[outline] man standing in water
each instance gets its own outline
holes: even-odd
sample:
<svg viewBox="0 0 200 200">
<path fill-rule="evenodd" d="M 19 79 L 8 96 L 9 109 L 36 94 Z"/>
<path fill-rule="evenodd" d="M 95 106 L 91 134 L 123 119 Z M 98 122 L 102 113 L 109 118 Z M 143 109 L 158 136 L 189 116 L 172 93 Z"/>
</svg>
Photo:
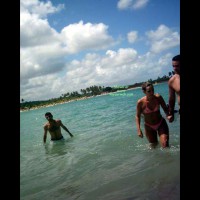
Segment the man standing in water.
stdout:
<svg viewBox="0 0 200 200">
<path fill-rule="evenodd" d="M 51 141 L 59 140 L 64 139 L 62 133 L 61 134 L 61 130 L 60 126 L 61 127 L 66 131 L 68 132 L 71 137 L 73 137 L 73 136 L 69 130 L 68 130 L 66 126 L 62 124 L 62 121 L 58 119 L 56 120 L 53 119 L 53 115 L 49 112 L 48 111 L 45 115 L 45 117 L 48 121 L 44 126 L 44 131 L 43 142 L 46 143 L 47 134 L 48 130 L 51 136 Z"/>
<path fill-rule="evenodd" d="M 174 120 L 174 111 L 176 96 L 177 98 L 177 99 L 179 107 L 179 115 L 180 113 L 180 55 L 177 55 L 172 58 L 172 64 L 174 71 L 175 74 L 170 78 L 168 82 L 169 92 L 169 112 L 170 116 L 168 117 L 170 118 L 169 122 L 173 122 Z"/>
</svg>

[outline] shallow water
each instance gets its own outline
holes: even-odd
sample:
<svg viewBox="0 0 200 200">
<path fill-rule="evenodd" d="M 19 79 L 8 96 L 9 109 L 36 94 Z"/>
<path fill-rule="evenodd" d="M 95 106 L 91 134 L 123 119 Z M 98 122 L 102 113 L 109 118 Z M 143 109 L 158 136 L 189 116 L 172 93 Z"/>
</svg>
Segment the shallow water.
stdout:
<svg viewBox="0 0 200 200">
<path fill-rule="evenodd" d="M 20 199 L 23 200 L 72 200 L 76 199 L 83 200 L 152 200 L 175 200 L 180 199 L 180 116 L 177 115 L 175 122 L 169 124 L 170 138 L 170 148 L 164 150 L 159 146 L 155 149 L 151 149 L 145 137 L 142 139 L 137 136 L 135 121 L 136 101 L 144 95 L 140 88 L 120 93 L 121 95 L 108 95 L 96 97 L 89 99 L 62 104 L 51 107 L 28 111 L 20 113 Z M 75 137 L 72 138 L 63 130 L 64 141 L 50 142 L 50 138 L 48 134 L 46 146 L 43 143 L 43 124 L 47 122 L 44 116 L 44 112 L 52 112 L 55 119 L 58 118 L 65 124 Z M 156 93 L 160 93 L 167 103 L 168 97 L 168 92 L 167 83 L 154 85 Z"/>
</svg>

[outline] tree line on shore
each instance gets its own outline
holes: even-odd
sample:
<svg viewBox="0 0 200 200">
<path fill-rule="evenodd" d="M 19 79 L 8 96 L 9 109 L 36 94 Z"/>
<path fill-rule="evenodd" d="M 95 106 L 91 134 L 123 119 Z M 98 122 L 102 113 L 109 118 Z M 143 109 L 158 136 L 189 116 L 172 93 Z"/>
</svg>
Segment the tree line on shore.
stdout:
<svg viewBox="0 0 200 200">
<path fill-rule="evenodd" d="M 20 110 L 28 110 L 40 107 L 62 103 L 64 103 L 70 101 L 77 100 L 82 98 L 86 98 L 99 95 L 105 94 L 122 90 L 132 89 L 138 87 L 142 87 L 140 86 L 144 83 L 143 82 L 139 82 L 131 85 L 123 86 L 117 86 L 109 87 L 111 86 L 106 87 L 102 86 L 96 86 L 96 85 L 89 87 L 80 90 L 81 93 L 74 91 L 70 93 L 68 92 L 63 94 L 62 93 L 60 97 L 56 98 L 52 98 L 48 100 L 28 101 L 24 101 L 26 100 L 22 98 L 20 104 Z M 174 74 L 173 70 L 172 72 L 169 72 L 169 76 L 164 75 L 163 77 L 158 77 L 158 78 L 154 80 L 150 79 L 148 81 L 154 84 L 163 82 L 168 81 L 170 77 Z"/>
</svg>

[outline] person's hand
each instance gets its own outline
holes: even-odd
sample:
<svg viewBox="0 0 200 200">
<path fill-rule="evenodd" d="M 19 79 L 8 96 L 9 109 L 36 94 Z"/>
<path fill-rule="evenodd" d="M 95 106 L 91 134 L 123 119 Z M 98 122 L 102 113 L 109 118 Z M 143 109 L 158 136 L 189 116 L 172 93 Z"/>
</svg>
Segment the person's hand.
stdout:
<svg viewBox="0 0 200 200">
<path fill-rule="evenodd" d="M 170 123 L 174 121 L 174 116 L 172 115 L 168 115 L 167 118 Z"/>
<path fill-rule="evenodd" d="M 138 136 L 142 138 L 143 138 L 143 134 L 141 130 L 141 128 L 138 132 Z"/>
</svg>

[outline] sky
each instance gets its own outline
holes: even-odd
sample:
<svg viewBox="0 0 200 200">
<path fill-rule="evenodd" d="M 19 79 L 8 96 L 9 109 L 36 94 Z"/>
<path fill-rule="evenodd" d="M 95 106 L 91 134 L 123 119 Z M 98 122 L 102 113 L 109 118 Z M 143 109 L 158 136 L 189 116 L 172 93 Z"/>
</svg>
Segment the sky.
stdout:
<svg viewBox="0 0 200 200">
<path fill-rule="evenodd" d="M 172 57 L 180 53 L 180 0 L 54 0 L 50 1 L 28 0 L 20 0 L 20 100 L 28 101 L 47 100 L 59 97 L 69 92 L 78 91 L 94 85 L 99 86 L 106 87 L 130 85 L 139 82 L 144 82 L 150 79 L 154 79 L 168 75 L 173 69 L 171 65 L 171 61 Z"/>
</svg>

